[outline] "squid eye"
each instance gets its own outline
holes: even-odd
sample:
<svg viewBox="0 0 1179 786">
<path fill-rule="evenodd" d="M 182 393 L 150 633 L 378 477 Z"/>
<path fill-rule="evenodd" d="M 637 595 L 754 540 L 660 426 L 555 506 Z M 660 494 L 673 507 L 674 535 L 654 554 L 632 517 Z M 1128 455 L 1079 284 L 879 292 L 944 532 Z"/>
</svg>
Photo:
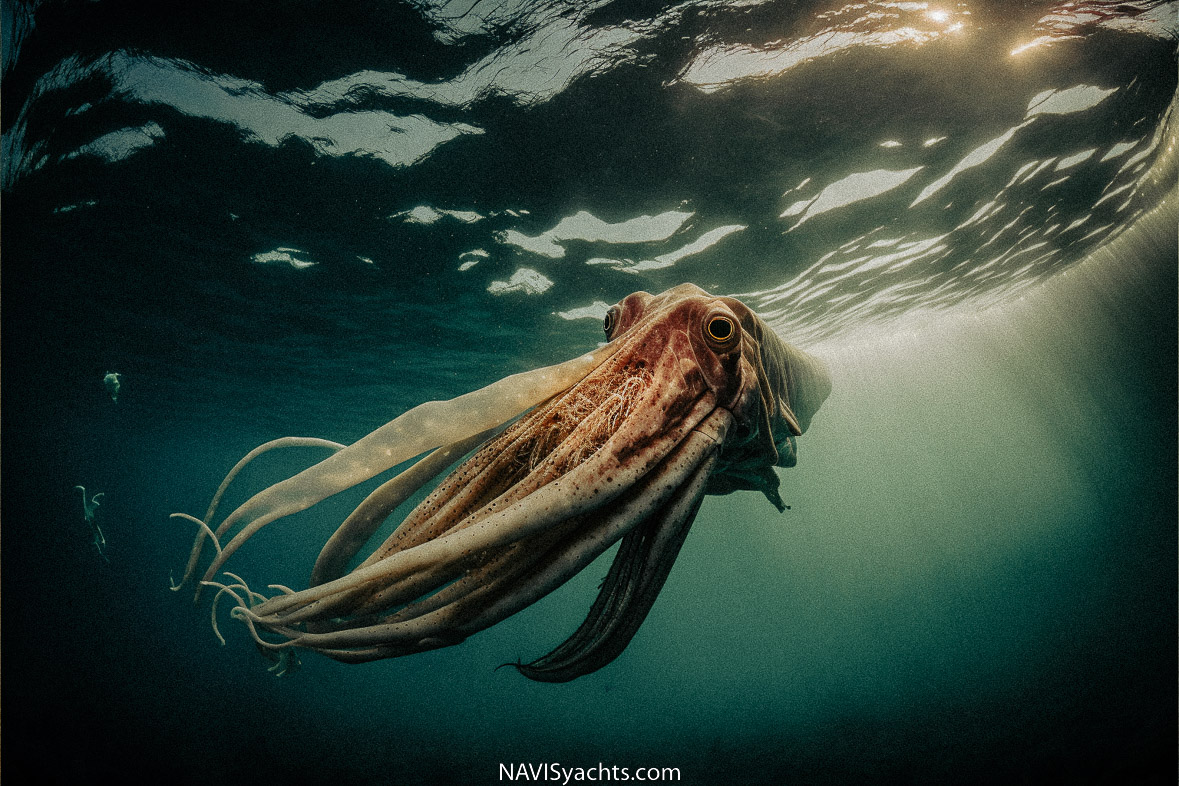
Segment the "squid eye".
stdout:
<svg viewBox="0 0 1179 786">
<path fill-rule="evenodd" d="M 735 325 L 732 320 L 727 317 L 718 315 L 709 318 L 706 324 L 706 331 L 709 337 L 715 341 L 721 343 L 726 343 L 732 339 L 736 332 Z"/>
<path fill-rule="evenodd" d="M 610 308 L 605 316 L 603 326 L 604 331 L 607 338 L 611 338 L 611 335 L 618 322 L 618 309 L 616 306 Z"/>
</svg>

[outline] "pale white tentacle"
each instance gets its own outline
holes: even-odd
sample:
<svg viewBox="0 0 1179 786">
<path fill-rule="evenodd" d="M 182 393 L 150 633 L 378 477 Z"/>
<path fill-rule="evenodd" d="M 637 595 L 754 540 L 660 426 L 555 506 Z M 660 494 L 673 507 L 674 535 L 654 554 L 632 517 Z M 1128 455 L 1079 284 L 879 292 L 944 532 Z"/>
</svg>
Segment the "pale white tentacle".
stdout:
<svg viewBox="0 0 1179 786">
<path fill-rule="evenodd" d="M 483 388 L 447 401 L 428 402 L 414 408 L 317 464 L 256 494 L 229 515 L 215 531 L 220 536 L 239 523 L 243 528 L 225 547 L 205 573 L 204 580 L 210 580 L 237 548 L 267 523 L 304 510 L 332 495 L 363 482 L 392 467 L 442 445 L 456 442 L 508 421 L 524 410 L 571 386 L 617 351 L 617 344 L 609 344 L 593 352 L 563 363 L 507 377 Z M 199 546 L 193 549 L 199 558 Z"/>
<path fill-rule="evenodd" d="M 205 536 L 212 538 L 217 550 L 217 557 L 222 553 L 217 537 L 227 529 L 223 524 L 215 535 L 210 526 L 221 499 L 230 484 L 243 468 L 260 455 L 275 449 L 294 447 L 323 447 L 337 451 L 344 448 L 344 444 L 312 437 L 283 437 L 263 444 L 253 449 L 237 462 L 220 484 L 211 501 L 203 520 L 199 520 L 186 514 L 173 514 L 201 524 L 202 528 L 197 532 L 184 574 L 180 582 L 172 586 L 173 590 L 179 589 L 189 581 L 194 573 L 202 551 Z"/>
<path fill-rule="evenodd" d="M 653 436 L 651 443 L 642 454 L 631 453 L 628 460 L 621 460 L 608 442 L 592 459 L 577 466 L 564 475 L 506 507 L 491 503 L 473 514 L 448 534 L 393 554 L 375 563 L 360 567 L 343 577 L 289 596 L 276 597 L 256 609 L 259 616 L 282 614 L 313 601 L 366 586 L 401 580 L 455 561 L 461 557 L 504 546 L 542 531 L 558 522 L 604 505 L 635 484 L 652 466 L 672 449 L 716 404 L 710 393 L 702 398 L 678 426 Z M 617 435 L 617 440 L 629 441 L 632 435 Z M 603 489 L 602 480 L 606 476 L 611 480 Z M 386 598 L 386 605 L 399 601 Z M 400 598 L 403 603 L 414 597 Z"/>
<path fill-rule="evenodd" d="M 622 504 L 608 512 L 596 525 L 577 535 L 570 543 L 562 544 L 561 555 L 523 582 L 494 598 L 503 589 L 495 581 L 472 588 L 456 584 L 393 615 L 386 622 L 324 633 L 303 633 L 290 640 L 296 646 L 322 651 L 358 648 L 382 648 L 386 656 L 391 650 L 406 653 L 455 643 L 508 617 L 547 594 L 581 570 L 626 533 L 634 525 L 659 509 L 694 472 L 709 453 L 716 450 L 727 424 L 728 412 L 720 411 L 718 417 L 710 418 L 699 431 L 693 431 L 666 461 L 667 467 L 648 479 Z M 262 607 L 236 610 L 271 632 L 289 634 L 288 619 L 283 618 L 281 623 L 261 613 Z M 492 603 L 468 620 L 455 620 L 456 612 L 485 600 L 487 595 L 494 596 Z"/>
</svg>

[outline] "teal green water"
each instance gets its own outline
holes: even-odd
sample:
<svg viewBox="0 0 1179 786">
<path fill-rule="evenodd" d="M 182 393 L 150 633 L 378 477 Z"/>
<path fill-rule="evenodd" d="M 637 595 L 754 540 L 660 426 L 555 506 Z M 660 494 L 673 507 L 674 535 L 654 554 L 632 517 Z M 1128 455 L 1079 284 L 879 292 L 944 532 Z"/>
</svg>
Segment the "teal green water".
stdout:
<svg viewBox="0 0 1179 786">
<path fill-rule="evenodd" d="M 203 5 L 197 13 L 135 1 L 4 3 L 2 541 L 4 767 L 35 782 L 507 784 L 501 764 L 561 767 L 674 767 L 682 783 L 1173 783 L 1176 763 L 1176 225 L 1174 4 L 924 3 L 571 2 Z M 516 372 L 564 360 L 597 346 L 604 304 L 687 281 L 744 299 L 783 335 L 829 361 L 835 388 L 799 444 L 799 465 L 781 472 L 784 515 L 751 492 L 707 499 L 659 599 L 629 648 L 609 667 L 565 685 L 535 684 L 497 665 L 548 653 L 582 621 L 609 563 L 604 559 L 526 611 L 450 649 L 355 667 L 308 654 L 299 673 L 278 680 L 222 606 L 223 648 L 211 631 L 209 606 L 168 590 L 193 539 L 168 513 L 201 513 L 226 470 L 257 444 L 292 433 L 351 442 L 423 400 L 452 397 Z M 267 528 L 228 565 L 254 584 L 302 585 L 321 545 L 364 490 Z M 321 458 L 297 449 L 250 466 L 226 505 Z M 96 551 L 74 485 L 105 494 L 97 514 L 107 545 Z M 108 370 L 124 374 L 117 405 L 101 385 Z"/>
<path fill-rule="evenodd" d="M 1012 302 L 983 312 L 914 318 L 904 329 L 826 344 L 836 388 L 806 436 L 800 465 L 784 474 L 785 515 L 750 493 L 708 499 L 654 611 L 623 656 L 607 668 L 562 687 L 532 683 L 494 665 L 545 652 L 578 624 L 606 567 L 591 568 L 544 601 L 456 648 L 355 668 L 312 657 L 290 680 L 270 678 L 240 629 L 220 649 L 209 632 L 207 612 L 164 590 L 166 568 L 177 567 L 189 536 L 154 524 L 141 530 L 152 561 L 84 581 L 116 618 L 137 619 L 61 684 L 96 703 L 53 727 L 105 739 L 113 722 L 148 740 L 136 755 L 164 774 L 182 760 L 190 783 L 287 773 L 310 782 L 492 783 L 502 762 L 678 767 L 684 782 L 991 782 L 1085 772 L 1098 782 L 1147 776 L 1171 744 L 1175 620 L 1175 274 L 1165 218 L 1149 231 L 1135 230 L 1077 268 Z M 192 436 L 157 433 L 153 450 L 133 461 L 147 486 L 174 472 L 157 510 L 191 507 L 209 491 L 209 462 Z M 309 522 L 266 533 L 237 569 L 274 576 L 275 558 L 312 560 L 324 525 Z M 46 590 L 49 608 L 81 587 L 62 586 Z M 82 624 L 80 631 L 110 631 L 101 619 Z M 128 546 L 111 546 L 116 565 Z M 46 631 L 48 642 L 71 635 Z"/>
</svg>

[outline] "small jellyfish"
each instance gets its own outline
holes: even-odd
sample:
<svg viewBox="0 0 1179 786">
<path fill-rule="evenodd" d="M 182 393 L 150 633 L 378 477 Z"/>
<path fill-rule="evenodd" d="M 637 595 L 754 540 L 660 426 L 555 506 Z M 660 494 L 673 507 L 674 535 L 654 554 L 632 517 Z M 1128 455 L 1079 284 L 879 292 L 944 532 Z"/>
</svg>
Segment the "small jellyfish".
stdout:
<svg viewBox="0 0 1179 786">
<path fill-rule="evenodd" d="M 111 397 L 112 401 L 117 403 L 121 380 L 122 375 L 115 372 L 107 372 L 103 379 L 103 383 Z"/>
</svg>

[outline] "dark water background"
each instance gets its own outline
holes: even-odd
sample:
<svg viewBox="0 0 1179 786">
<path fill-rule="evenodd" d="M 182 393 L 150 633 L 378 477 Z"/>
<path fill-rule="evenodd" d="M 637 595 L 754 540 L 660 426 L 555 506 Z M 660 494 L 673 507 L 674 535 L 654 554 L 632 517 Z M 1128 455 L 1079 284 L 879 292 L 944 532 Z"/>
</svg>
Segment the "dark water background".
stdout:
<svg viewBox="0 0 1179 786">
<path fill-rule="evenodd" d="M 1173 782 L 1176 770 L 1176 417 L 1175 4 L 597 2 L 199 4 L 4 2 L 2 274 L 3 284 L 3 767 L 11 779 L 79 783 L 127 777 L 181 783 L 494 783 L 501 763 L 680 768 L 683 783 Z M 581 621 L 606 566 L 596 565 L 544 601 L 456 648 L 353 668 L 308 655 L 299 674 L 278 680 L 223 612 L 228 646 L 219 646 L 202 608 L 168 589 L 193 535 L 166 515 L 201 512 L 227 468 L 259 442 L 293 433 L 350 442 L 420 401 L 457 395 L 513 372 L 572 357 L 599 342 L 602 306 L 640 288 L 656 293 L 685 280 L 745 299 L 790 339 L 828 359 L 836 385 L 783 478 L 785 516 L 751 493 L 708 499 L 652 615 L 618 662 L 565 686 L 534 684 L 495 665 L 548 652 Z M 270 527 L 230 563 L 252 581 L 300 584 L 347 499 Z M 252 466 L 235 493 L 272 482 L 318 457 L 295 450 Z M 105 494 L 97 515 L 108 545 L 97 553 L 76 486 Z M 101 386 L 106 371 L 125 375 L 117 404 Z"/>
</svg>

